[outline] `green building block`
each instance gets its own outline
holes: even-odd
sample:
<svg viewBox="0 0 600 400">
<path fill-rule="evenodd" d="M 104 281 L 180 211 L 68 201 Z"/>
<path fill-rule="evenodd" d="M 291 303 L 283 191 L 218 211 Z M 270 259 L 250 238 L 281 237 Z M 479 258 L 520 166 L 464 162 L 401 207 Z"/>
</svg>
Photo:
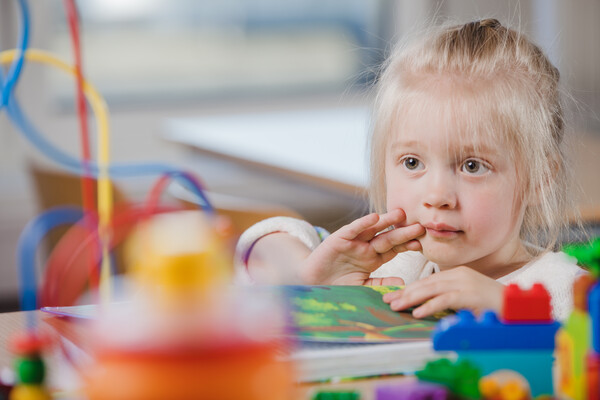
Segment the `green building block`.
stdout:
<svg viewBox="0 0 600 400">
<path fill-rule="evenodd" d="M 444 358 L 427 363 L 424 369 L 416 372 L 416 376 L 421 380 L 440 384 L 446 387 L 455 395 L 463 398 L 474 399 L 479 399 L 480 395 L 478 383 L 481 376 L 479 369 L 473 364 L 467 360 L 460 360 L 454 363 Z"/>
<path fill-rule="evenodd" d="M 360 394 L 355 391 L 318 391 L 312 398 L 312 400 L 360 400 Z"/>
<path fill-rule="evenodd" d="M 597 278 L 600 277 L 600 238 L 597 238 L 586 244 L 573 244 L 565 245 L 562 250 L 566 253 L 574 257 L 578 260 L 579 264 L 589 269 L 593 276 Z"/>
</svg>

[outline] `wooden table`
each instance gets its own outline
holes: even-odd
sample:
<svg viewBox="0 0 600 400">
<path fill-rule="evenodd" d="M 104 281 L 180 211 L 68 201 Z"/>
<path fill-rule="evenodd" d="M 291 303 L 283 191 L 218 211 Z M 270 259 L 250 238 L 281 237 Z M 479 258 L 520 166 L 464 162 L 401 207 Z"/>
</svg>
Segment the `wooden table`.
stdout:
<svg viewBox="0 0 600 400">
<path fill-rule="evenodd" d="M 65 343 L 77 344 L 85 342 L 86 332 L 86 327 L 82 320 L 74 320 L 62 317 L 53 316 L 39 311 L 0 313 L 0 369 L 12 369 L 13 357 L 8 348 L 8 342 L 13 335 L 26 329 L 30 320 L 35 320 L 38 327 L 45 329 L 52 333 L 57 333 Z M 305 384 L 299 384 L 297 388 L 297 400 L 309 400 L 317 390 L 356 390 L 362 393 L 361 400 L 373 400 L 375 387 L 380 384 L 404 381 L 411 378 L 399 376 L 390 376 L 333 383 Z M 76 387 L 77 375 L 65 361 L 62 351 L 58 347 L 44 356 L 48 367 L 48 382 L 58 382 L 61 386 L 71 384 Z M 56 398 L 67 400 L 79 399 L 84 400 L 80 393 L 74 389 L 65 392 Z M 70 378 L 74 382 L 67 382 Z"/>
</svg>

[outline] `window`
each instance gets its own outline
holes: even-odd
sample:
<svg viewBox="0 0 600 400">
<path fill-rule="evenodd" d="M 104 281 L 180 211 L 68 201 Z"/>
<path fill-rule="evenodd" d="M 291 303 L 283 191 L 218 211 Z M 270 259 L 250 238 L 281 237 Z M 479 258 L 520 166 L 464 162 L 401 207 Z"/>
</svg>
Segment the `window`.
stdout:
<svg viewBox="0 0 600 400">
<path fill-rule="evenodd" d="M 379 28 L 382 2 L 369 0 L 223 0 L 215 1 L 179 0 L 88 0 L 79 1 L 85 74 L 112 104 L 132 102 L 158 102 L 181 99 L 221 98 L 321 91 L 341 91 L 368 78 L 367 70 L 380 61 L 376 55 L 381 53 Z M 56 29 L 51 45 L 52 50 L 71 60 L 71 43 L 64 15 L 58 6 Z M 53 92 L 66 101 L 72 98 L 72 85 L 66 85 L 62 78 L 52 75 Z"/>
</svg>

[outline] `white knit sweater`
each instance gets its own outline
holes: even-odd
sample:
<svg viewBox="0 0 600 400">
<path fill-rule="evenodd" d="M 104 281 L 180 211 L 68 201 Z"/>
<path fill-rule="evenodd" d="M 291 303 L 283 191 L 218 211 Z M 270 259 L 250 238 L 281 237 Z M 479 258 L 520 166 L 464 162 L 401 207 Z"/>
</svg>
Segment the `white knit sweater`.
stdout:
<svg viewBox="0 0 600 400">
<path fill-rule="evenodd" d="M 547 252 L 517 270 L 496 280 L 503 284 L 516 283 L 523 289 L 527 289 L 535 283 L 542 283 L 550 293 L 552 299 L 553 315 L 556 320 L 564 320 L 570 314 L 573 304 L 573 283 L 576 277 L 586 272 L 576 264 L 576 260 L 561 252 Z M 267 219 L 256 224 L 244 232 L 237 244 L 235 262 L 237 283 L 248 284 L 253 282 L 247 272 L 246 265 L 247 256 L 253 245 L 259 238 L 273 232 L 286 232 L 297 238 L 313 251 L 323 241 L 323 231 L 315 228 L 305 221 L 287 217 L 275 217 Z M 371 277 L 401 277 L 407 285 L 439 271 L 439 267 L 434 263 L 427 260 L 421 253 L 409 251 L 401 253 L 372 273 Z"/>
</svg>

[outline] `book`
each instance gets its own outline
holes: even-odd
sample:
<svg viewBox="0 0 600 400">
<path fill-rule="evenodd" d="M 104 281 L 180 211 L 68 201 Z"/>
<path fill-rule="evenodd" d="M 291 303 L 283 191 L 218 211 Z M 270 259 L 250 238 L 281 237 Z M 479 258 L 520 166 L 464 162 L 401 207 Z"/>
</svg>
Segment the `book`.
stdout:
<svg viewBox="0 0 600 400">
<path fill-rule="evenodd" d="M 427 362 L 443 357 L 454 359 L 456 355 L 451 352 L 440 353 L 433 350 L 431 335 L 438 321 L 444 314 L 424 319 L 414 319 L 409 310 L 402 312 L 393 311 L 382 299 L 384 293 L 401 289 L 400 287 L 334 286 L 288 286 L 283 288 L 284 296 L 288 304 L 294 338 L 298 340 L 297 347 L 287 356 L 296 366 L 299 381 L 310 382 L 348 378 L 355 378 L 394 374 L 411 374 L 423 368 Z"/>
<path fill-rule="evenodd" d="M 440 317 L 414 319 L 409 310 L 402 312 L 393 311 L 382 299 L 383 294 L 402 288 L 390 286 L 373 287 L 367 286 L 313 286 L 292 285 L 284 286 L 255 287 L 258 292 L 273 291 L 280 296 L 287 307 L 286 336 L 294 345 L 283 352 L 282 357 L 296 364 L 298 381 L 311 382 L 343 378 L 354 378 L 393 374 L 410 374 L 423 368 L 428 361 L 442 357 L 455 358 L 455 353 L 440 353 L 433 350 L 431 335 Z M 52 314 L 76 318 L 93 319 L 98 315 L 98 305 L 83 305 L 68 307 L 46 307 L 41 310 Z"/>
</svg>

